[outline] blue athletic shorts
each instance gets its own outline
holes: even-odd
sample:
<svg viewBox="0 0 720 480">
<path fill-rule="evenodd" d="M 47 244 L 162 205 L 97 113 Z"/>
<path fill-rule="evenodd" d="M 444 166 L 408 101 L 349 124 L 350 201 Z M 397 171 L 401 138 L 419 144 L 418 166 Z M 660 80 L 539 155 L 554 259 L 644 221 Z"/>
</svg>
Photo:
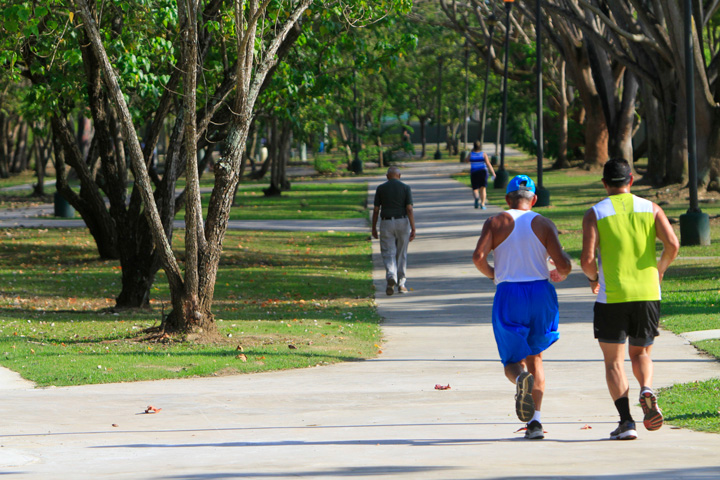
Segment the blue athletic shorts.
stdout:
<svg viewBox="0 0 720 480">
<path fill-rule="evenodd" d="M 492 324 L 498 349 L 503 365 L 519 362 L 531 355 L 539 354 L 559 339 L 558 327 L 559 315 L 557 295 L 554 286 L 547 280 L 526 282 L 503 282 L 497 285 L 492 314 Z"/>
</svg>

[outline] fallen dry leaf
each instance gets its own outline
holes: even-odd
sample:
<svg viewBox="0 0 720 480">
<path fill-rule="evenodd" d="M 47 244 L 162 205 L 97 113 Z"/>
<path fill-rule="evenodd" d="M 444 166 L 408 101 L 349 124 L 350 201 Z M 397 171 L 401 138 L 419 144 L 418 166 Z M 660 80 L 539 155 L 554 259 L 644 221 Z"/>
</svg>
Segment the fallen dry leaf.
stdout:
<svg viewBox="0 0 720 480">
<path fill-rule="evenodd" d="M 235 358 L 239 359 L 244 362 L 247 362 L 247 358 L 246 355 L 241 353 L 242 354 L 238 354 Z"/>
<path fill-rule="evenodd" d="M 449 384 L 447 385 L 436 384 L 434 388 L 437 390 L 447 390 L 451 389 L 451 386 Z"/>
<path fill-rule="evenodd" d="M 240 345 L 239 344 L 236 348 L 237 351 L 243 352 L 244 350 L 244 348 Z"/>
<path fill-rule="evenodd" d="M 116 424 L 112 424 L 112 427 L 117 427 L 120 425 Z"/>
<path fill-rule="evenodd" d="M 293 345 L 294 344 L 289 344 L 288 347 L 290 349 L 297 349 L 297 346 Z"/>
<path fill-rule="evenodd" d="M 586 424 L 580 428 L 582 429 L 580 430 L 587 430 L 592 429 L 592 426 L 588 425 L 590 424 Z"/>
<path fill-rule="evenodd" d="M 153 414 L 158 412 L 162 410 L 162 408 L 156 408 L 151 405 L 147 407 L 147 408 L 144 412 L 144 413 L 149 414 Z"/>
</svg>

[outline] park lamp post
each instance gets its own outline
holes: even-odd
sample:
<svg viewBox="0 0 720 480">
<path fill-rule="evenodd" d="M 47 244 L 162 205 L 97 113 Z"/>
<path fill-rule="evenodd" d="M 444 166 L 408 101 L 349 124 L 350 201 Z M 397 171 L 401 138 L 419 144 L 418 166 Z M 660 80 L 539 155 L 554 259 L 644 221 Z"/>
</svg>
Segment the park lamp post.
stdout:
<svg viewBox="0 0 720 480">
<path fill-rule="evenodd" d="M 504 71 L 503 78 L 503 101 L 501 127 L 501 146 L 500 165 L 496 173 L 496 177 L 494 183 L 494 189 L 504 189 L 507 185 L 509 175 L 506 170 L 504 164 L 506 140 L 507 108 L 507 98 L 508 94 L 507 85 L 508 70 L 509 48 L 510 13 L 514 0 L 504 0 L 506 12 L 505 33 Z"/>
<path fill-rule="evenodd" d="M 468 119 L 469 111 L 468 113 L 469 93 L 469 76 L 468 72 L 469 66 L 469 43 L 467 38 L 465 38 L 464 47 L 464 58 L 465 80 L 464 124 L 463 141 L 463 146 L 460 158 L 460 162 L 463 162 L 468 146 Z"/>
<path fill-rule="evenodd" d="M 434 155 L 434 159 L 438 160 L 442 158 L 442 155 L 440 149 L 440 137 L 441 115 L 442 89 L 442 64 L 443 60 L 441 56 L 438 59 L 438 106 L 437 111 L 436 140 L 437 144 L 436 151 Z"/>
<path fill-rule="evenodd" d="M 361 160 L 359 157 L 360 142 L 359 135 L 359 122 L 356 81 L 356 74 L 353 68 L 353 122 L 354 126 L 353 139 L 353 155 L 354 157 L 351 163 L 351 170 L 356 174 L 362 173 L 363 169 L 363 165 Z"/>
<path fill-rule="evenodd" d="M 484 142 L 484 137 L 486 125 L 487 104 L 488 88 L 491 58 L 491 54 L 492 40 L 494 29 L 497 23 L 497 17 L 492 13 L 487 20 L 489 34 L 488 37 L 486 65 L 483 99 L 481 118 L 480 130 L 478 138 L 482 146 Z"/>
<path fill-rule="evenodd" d="M 543 158 L 544 154 L 543 115 L 543 88 L 542 69 L 543 65 L 542 54 L 542 37 L 541 33 L 542 27 L 541 4 L 541 0 L 536 0 L 536 32 L 537 94 L 537 132 L 536 136 L 537 148 L 537 190 L 536 188 L 537 201 L 535 205 L 541 207 L 550 205 L 550 194 L 548 190 L 543 187 Z"/>
<path fill-rule="evenodd" d="M 710 239 L 709 216 L 701 211 L 699 207 L 697 189 L 697 166 L 695 110 L 693 49 L 693 20 L 691 0 L 684 0 L 685 71 L 687 131 L 690 206 L 686 214 L 680 215 L 681 246 L 698 245 L 710 245 Z"/>
</svg>

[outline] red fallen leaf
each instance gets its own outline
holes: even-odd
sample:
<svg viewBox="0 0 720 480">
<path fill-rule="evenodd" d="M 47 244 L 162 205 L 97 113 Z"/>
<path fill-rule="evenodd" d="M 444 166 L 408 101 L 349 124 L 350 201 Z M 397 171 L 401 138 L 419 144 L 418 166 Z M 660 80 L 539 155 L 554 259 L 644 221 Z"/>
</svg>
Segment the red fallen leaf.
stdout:
<svg viewBox="0 0 720 480">
<path fill-rule="evenodd" d="M 451 386 L 449 384 L 445 386 L 444 385 L 436 384 L 434 388 L 437 390 L 447 390 L 451 389 Z"/>
<path fill-rule="evenodd" d="M 592 429 L 592 426 L 588 425 L 590 424 L 585 424 L 582 428 L 581 426 L 581 430 L 587 430 Z"/>
<path fill-rule="evenodd" d="M 162 408 L 156 408 L 151 405 L 147 407 L 147 408 L 144 412 L 144 413 L 149 414 L 154 414 L 162 410 Z"/>
</svg>

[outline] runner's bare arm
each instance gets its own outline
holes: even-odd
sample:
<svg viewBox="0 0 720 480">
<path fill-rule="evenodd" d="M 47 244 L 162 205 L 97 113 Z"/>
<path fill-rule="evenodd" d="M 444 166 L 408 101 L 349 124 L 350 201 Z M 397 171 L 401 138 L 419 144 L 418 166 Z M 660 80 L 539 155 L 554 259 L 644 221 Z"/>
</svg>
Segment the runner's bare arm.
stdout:
<svg viewBox="0 0 720 480">
<path fill-rule="evenodd" d="M 409 241 L 413 241 L 415 239 L 416 235 L 416 231 L 414 217 L 414 213 L 413 206 L 411 205 L 407 205 L 406 207 L 406 211 L 409 221 L 411 229 L 410 238 L 409 236 Z"/>
<path fill-rule="evenodd" d="M 380 210 L 380 206 L 375 206 L 373 210 L 372 221 L 372 234 L 373 238 L 378 239 L 378 235 L 377 224 Z"/>
<path fill-rule="evenodd" d="M 583 246 L 581 256 L 581 267 L 590 282 L 591 291 L 594 293 L 599 293 L 599 272 L 597 263 L 596 252 L 598 241 L 597 222 L 595 214 L 593 210 L 589 209 L 586 213 L 583 219 Z"/>
<path fill-rule="evenodd" d="M 680 244 L 668 219 L 662 208 L 655 204 L 653 204 L 655 219 L 656 236 L 663 244 L 663 251 L 657 266 L 659 275 L 661 281 L 668 267 L 677 256 L 679 250 Z"/>
<path fill-rule="evenodd" d="M 479 239 L 475 250 L 473 254 L 473 261 L 479 271 L 489 278 L 494 280 L 494 268 L 490 266 L 487 260 L 489 254 L 492 250 L 493 240 L 493 224 L 497 221 L 497 217 L 491 217 L 484 223 L 481 235 Z"/>
<path fill-rule="evenodd" d="M 572 269 L 571 258 L 563 249 L 559 239 L 557 229 L 554 223 L 545 217 L 541 216 L 537 216 L 533 220 L 532 224 L 534 233 L 545 247 L 556 269 L 551 272 L 551 280 L 557 282 L 565 280 L 565 279 Z"/>
</svg>

